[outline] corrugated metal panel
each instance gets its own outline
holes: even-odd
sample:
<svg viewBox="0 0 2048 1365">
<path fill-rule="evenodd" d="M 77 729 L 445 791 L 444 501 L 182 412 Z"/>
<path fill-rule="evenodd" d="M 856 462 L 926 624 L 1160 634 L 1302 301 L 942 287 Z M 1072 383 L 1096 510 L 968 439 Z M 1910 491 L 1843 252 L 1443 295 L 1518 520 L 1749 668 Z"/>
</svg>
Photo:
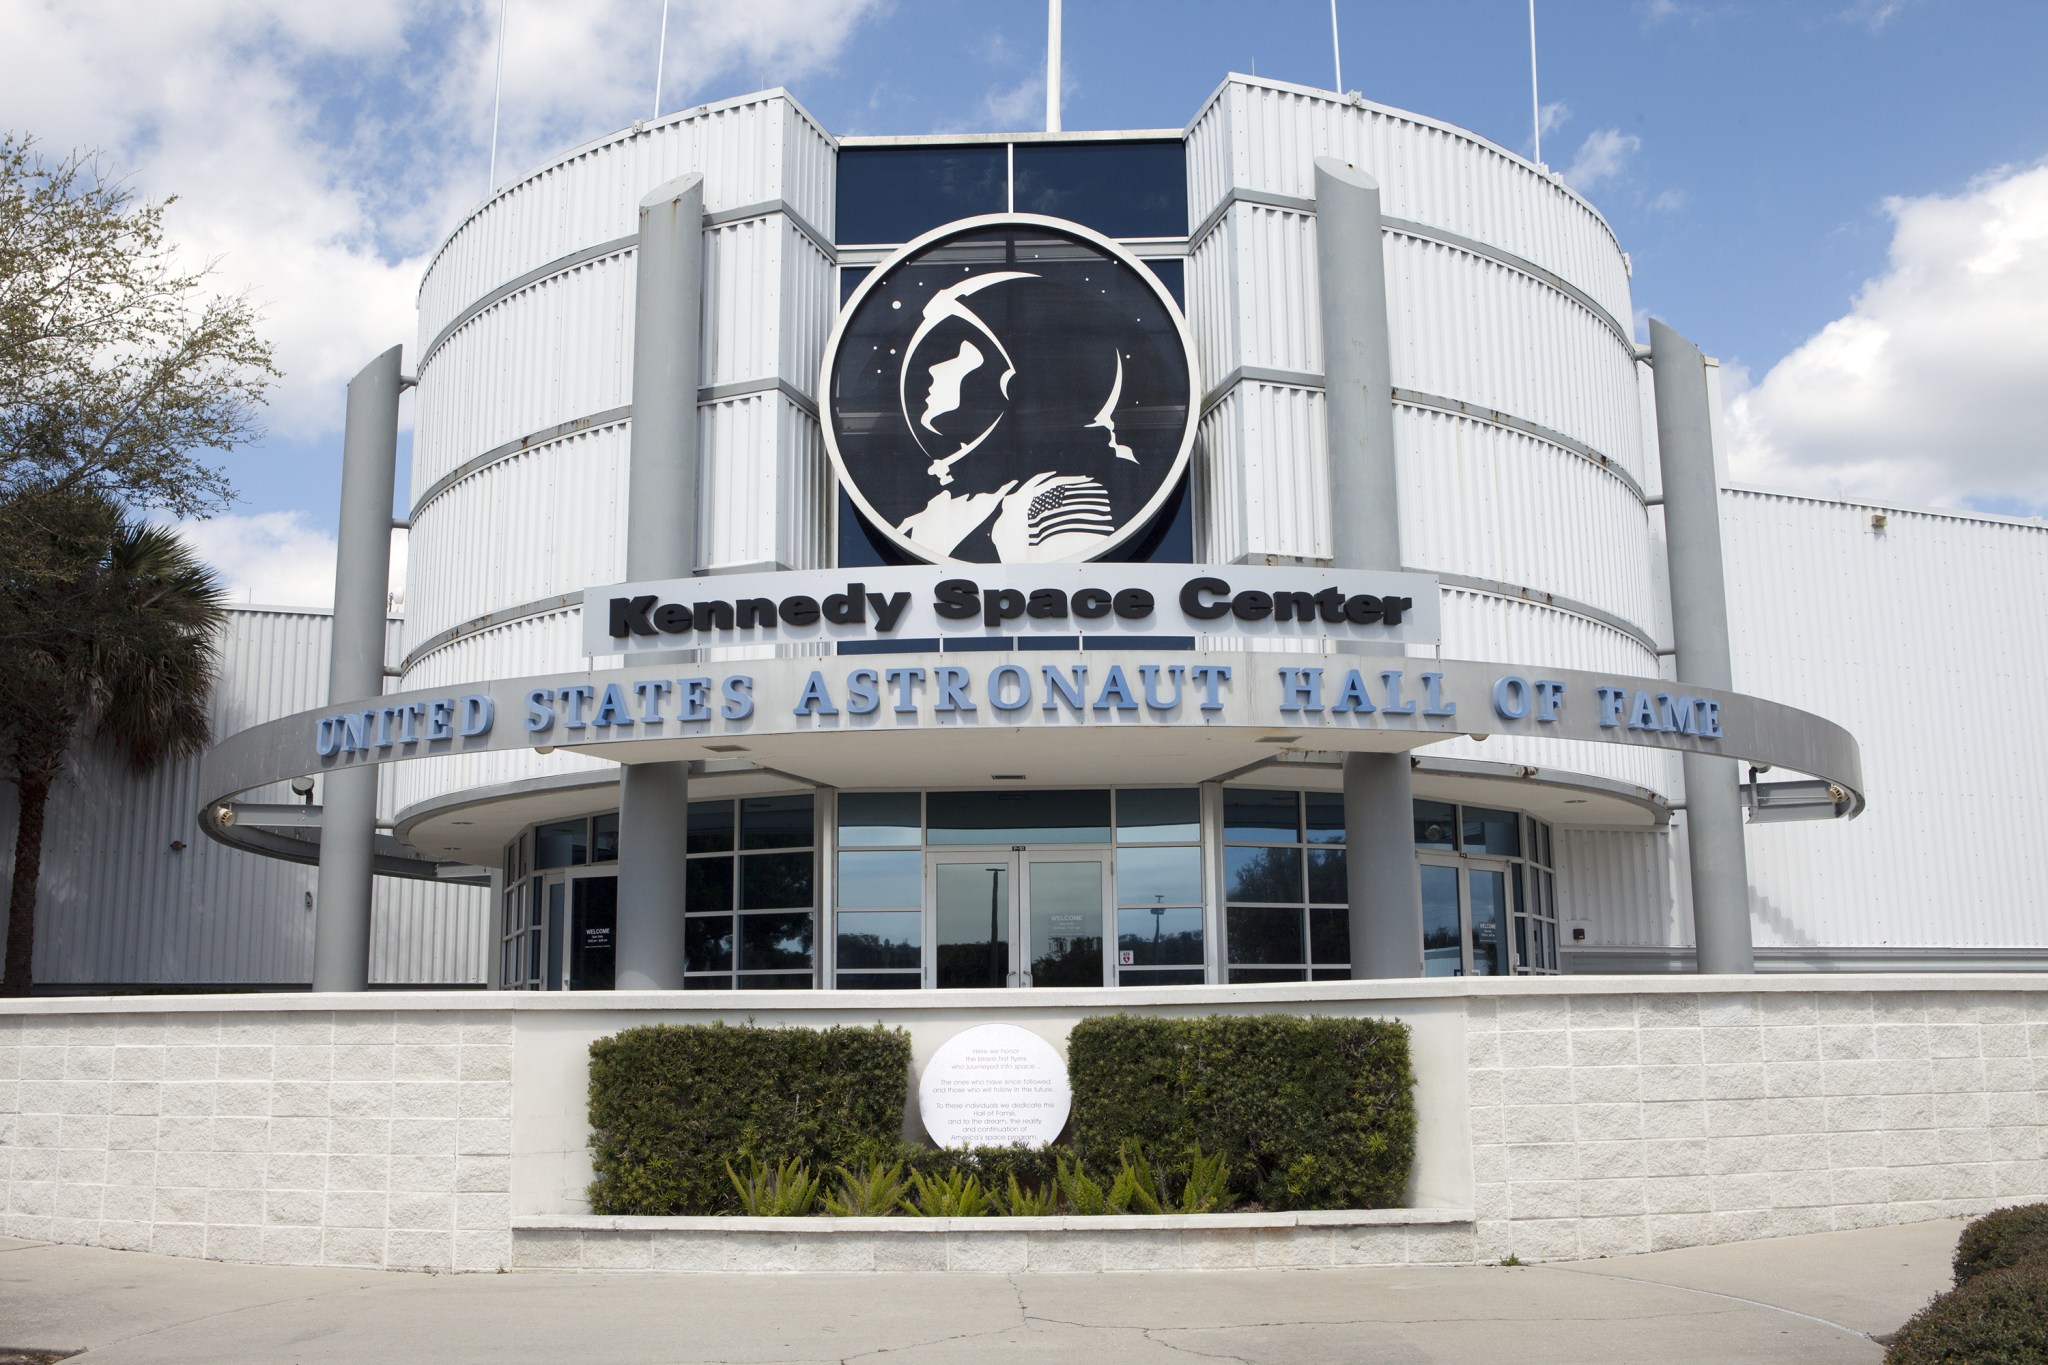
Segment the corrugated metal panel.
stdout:
<svg viewBox="0 0 2048 1365">
<path fill-rule="evenodd" d="M 1219 385 L 1239 362 L 1236 338 L 1238 334 L 1233 300 L 1237 270 L 1232 248 L 1233 230 L 1228 221 L 1197 244 L 1185 267 L 1185 316 L 1195 344 L 1198 365 L 1205 390 Z"/>
<path fill-rule="evenodd" d="M 1390 340 L 1395 385 L 1464 401 L 1564 433 L 1616 461 L 1641 481 L 1643 461 L 1634 353 L 1577 301 L 1536 279 L 1470 253 L 1399 233 L 1385 236 Z"/>
<path fill-rule="evenodd" d="M 628 427 L 624 422 L 536 446 L 487 466 L 452 485 L 416 513 L 410 542 L 407 592 L 408 648 L 483 614 L 623 579 Z"/>
<path fill-rule="evenodd" d="M 1534 668 L 1547 666 L 1626 676 L 1657 677 L 1656 658 L 1632 637 L 1590 618 L 1535 603 L 1446 587 L 1442 595 L 1442 657 L 1491 661 Z M 1432 756 L 1515 763 L 1601 776 L 1660 793 L 1668 790 L 1669 768 L 1661 751 L 1587 742 L 1496 735 L 1482 743 L 1461 739 L 1428 747 Z"/>
<path fill-rule="evenodd" d="M 1220 562 L 1232 562 L 1250 554 L 1326 558 L 1331 554 L 1328 515 L 1327 445 L 1322 391 L 1249 381 L 1238 385 L 1203 418 L 1200 457 L 1203 477 L 1198 483 L 1198 550 Z"/>
<path fill-rule="evenodd" d="M 1721 501 L 1735 687 L 1818 713 L 1848 728 L 1861 744 L 1870 807 L 1856 822 L 1752 826 L 1747 833 L 1757 942 L 1786 945 L 2048 947 L 2048 845 L 2040 836 L 2041 813 L 2048 808 L 2048 711 L 2032 703 L 2047 673 L 2048 527 L 1743 491 L 1727 491 Z M 1872 529 L 1872 511 L 1884 510 L 1886 525 Z"/>
<path fill-rule="evenodd" d="M 1520 586 L 1535 586 L 1608 611 L 1650 632 L 1654 623 L 1648 521 L 1643 505 L 1621 481 L 1577 454 L 1521 432 L 1443 412 L 1396 404 L 1394 416 L 1400 481 L 1403 561 L 1410 567 L 1487 578 Z"/>
<path fill-rule="evenodd" d="M 827 500 L 822 442 L 815 421 L 780 392 L 766 392 L 706 405 L 701 408 L 703 465 L 700 476 L 701 503 L 698 530 L 700 560 L 711 570 L 775 564 L 806 568 L 823 563 Z"/>
<path fill-rule="evenodd" d="M 779 303 L 783 323 L 782 348 L 777 373 L 800 392 L 816 400 L 820 381 L 824 347 L 839 304 L 837 272 L 832 259 L 783 217 L 782 273 Z"/>
<path fill-rule="evenodd" d="M 1601 946 L 1690 947 L 1692 942 L 1692 920 L 1683 903 L 1683 885 L 1673 878 L 1674 845 L 1684 842 L 1669 828 L 1653 830 L 1583 830 L 1555 827 L 1552 834 L 1561 919 L 1587 921 L 1587 944 Z"/>
<path fill-rule="evenodd" d="M 420 369 L 416 394 L 412 487 L 423 490 L 471 457 L 539 431 L 629 402 L 634 268 L 630 252 L 619 252 L 540 281 L 508 297 L 466 322 Z"/>
<path fill-rule="evenodd" d="M 1314 193 L 1313 162 L 1317 155 L 1337 155 L 1380 181 L 1384 214 L 1432 225 L 1530 260 L 1583 289 L 1625 325 L 1631 314 L 1628 281 L 1618 245 L 1604 221 L 1585 202 L 1526 163 L 1464 130 L 1372 104 L 1353 105 L 1329 93 L 1238 76 L 1196 118 L 1189 136 L 1190 215 L 1198 224 L 1233 187 L 1311 199 Z"/>
<path fill-rule="evenodd" d="M 75 754 L 71 774 L 54 790 L 46 828 L 34 972 L 40 983 L 292 983 L 310 978 L 313 917 L 306 906 L 318 876 L 314 868 L 273 860 L 219 845 L 198 830 L 198 760 L 175 763 L 146 776 L 132 775 L 117 757 L 93 745 Z M 326 613 L 232 608 L 211 719 L 218 736 L 320 704 L 325 696 L 330 619 Z M 483 980 L 486 893 L 474 888 L 378 879 L 372 932 L 403 937 L 408 923 L 432 929 L 408 955 L 386 955 L 373 961 L 373 979 L 452 983 Z M 14 788 L 0 787 L 0 826 L 12 829 Z M 250 800 L 280 802 L 296 799 L 281 785 L 248 794 Z M 0 853 L 0 876 L 11 875 L 12 841 Z"/>
<path fill-rule="evenodd" d="M 1238 204 L 1230 211 L 1230 245 L 1237 277 L 1233 296 L 1237 335 L 1234 353 L 1227 357 L 1228 366 L 1245 365 L 1321 373 L 1323 369 L 1315 217 L 1258 205 Z"/>
<path fill-rule="evenodd" d="M 784 199 L 830 240 L 833 228 L 832 140 L 786 98 L 764 93 L 701 108 L 588 144 L 508 185 L 450 234 L 430 264 L 419 294 L 423 345 L 466 307 L 503 283 L 574 252 L 636 233 L 638 202 L 657 186 L 693 170 L 704 174 L 707 213 Z"/>
<path fill-rule="evenodd" d="M 583 667 L 581 610 L 576 606 L 511 622 L 462 638 L 426 654 L 409 669 L 401 684 L 406 690 L 464 687 L 476 681 L 550 673 Z M 422 802 L 476 788 L 555 774 L 615 770 L 612 762 L 564 752 L 542 755 L 522 750 L 447 756 L 392 764 L 394 809 L 401 814 Z M 599 656 L 599 666 L 615 665 L 618 656 Z M 502 717 L 499 724 L 518 723 L 519 717 Z"/>
</svg>

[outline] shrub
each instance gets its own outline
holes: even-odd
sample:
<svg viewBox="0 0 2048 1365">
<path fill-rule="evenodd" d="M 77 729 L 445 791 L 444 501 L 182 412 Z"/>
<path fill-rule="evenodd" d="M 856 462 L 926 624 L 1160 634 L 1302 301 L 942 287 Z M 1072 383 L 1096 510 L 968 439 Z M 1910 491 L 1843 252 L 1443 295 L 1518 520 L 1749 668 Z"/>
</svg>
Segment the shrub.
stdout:
<svg viewBox="0 0 2048 1365">
<path fill-rule="evenodd" d="M 1234 1188 L 1270 1209 L 1390 1207 L 1401 1203 L 1413 1155 L 1416 1123 L 1406 1027 L 1395 1021 L 1270 1015 L 1222 1016 L 1182 1019 L 1114 1015 L 1082 1020 L 1069 1037 L 1069 1068 L 1074 1090 L 1074 1142 L 1081 1164 L 1099 1171 L 1117 1169 L 1120 1144 L 1134 1138 L 1154 1152 L 1182 1157 L 1197 1147 L 1226 1161 Z"/>
<path fill-rule="evenodd" d="M 743 1207 L 725 1168 L 798 1161 L 818 1172 L 894 1154 L 900 1138 L 910 1073 L 911 1047 L 906 1032 L 879 1028 L 774 1029 L 716 1024 L 701 1026 L 656 1025 L 631 1029 L 591 1044 L 589 1111 L 596 1178 L 588 1191 L 596 1213 L 655 1215 L 738 1213 Z"/>
<path fill-rule="evenodd" d="M 984 1188 L 992 1192 L 1006 1189 L 1012 1178 L 1027 1192 L 1056 1188 L 1058 1158 L 1067 1150 L 1056 1145 L 1034 1148 L 1019 1144 L 1001 1147 L 934 1148 L 917 1144 L 906 1144 L 896 1153 L 911 1171 L 929 1176 L 943 1176 L 956 1170 L 977 1176 Z"/>
<path fill-rule="evenodd" d="M 1895 1335 L 1885 1355 L 1886 1365 L 2037 1365 L 2048 1358 L 2048 1263 L 2037 1260 L 2020 1265 L 1975 1273 L 1963 1286 L 1937 1297 Z"/>
<path fill-rule="evenodd" d="M 911 1176 L 912 1190 L 900 1203 L 905 1212 L 922 1217 L 978 1217 L 987 1215 L 997 1207 L 981 1184 L 978 1176 L 956 1169 L 941 1177 L 929 1177 L 914 1171 Z"/>
<path fill-rule="evenodd" d="M 857 1171 L 842 1165 L 836 1169 L 841 1179 L 837 1190 L 824 1195 L 824 1206 L 828 1214 L 841 1217 L 852 1216 L 879 1217 L 894 1214 L 909 1186 L 903 1161 L 898 1160 L 885 1167 L 879 1160 L 872 1160 Z"/>
<path fill-rule="evenodd" d="M 771 1169 L 756 1157 L 751 1161 L 748 1175 L 742 1178 L 728 1162 L 724 1169 L 737 1195 L 743 1212 L 752 1216 L 799 1217 L 814 1212 L 822 1182 L 820 1178 L 810 1176 L 807 1165 L 794 1159 L 784 1160 Z"/>
<path fill-rule="evenodd" d="M 1959 1288 L 1981 1273 L 2007 1268 L 2048 1254 L 2048 1203 L 2006 1207 L 1980 1217 L 1963 1230 L 1953 1260 L 1955 1283 Z"/>
</svg>

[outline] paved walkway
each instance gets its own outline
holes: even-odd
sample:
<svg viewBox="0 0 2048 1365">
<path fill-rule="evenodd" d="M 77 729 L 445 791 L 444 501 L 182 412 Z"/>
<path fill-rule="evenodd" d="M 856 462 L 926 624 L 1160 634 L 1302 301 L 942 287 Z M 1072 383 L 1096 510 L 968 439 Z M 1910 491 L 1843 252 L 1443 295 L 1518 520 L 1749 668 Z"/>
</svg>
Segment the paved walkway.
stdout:
<svg viewBox="0 0 2048 1365">
<path fill-rule="evenodd" d="M 0 1239 L 0 1347 L 82 1350 L 85 1365 L 490 1361 L 494 1365 L 606 1362 L 971 1362 L 1141 1365 L 1206 1360 L 1324 1365 L 1334 1361 L 1695 1362 L 1879 1362 L 1883 1353 L 1866 1334 L 1891 1332 L 1946 1284 L 1960 1221 L 1941 1222 L 1544 1266 L 1066 1275 L 431 1275 L 241 1266 Z"/>
</svg>

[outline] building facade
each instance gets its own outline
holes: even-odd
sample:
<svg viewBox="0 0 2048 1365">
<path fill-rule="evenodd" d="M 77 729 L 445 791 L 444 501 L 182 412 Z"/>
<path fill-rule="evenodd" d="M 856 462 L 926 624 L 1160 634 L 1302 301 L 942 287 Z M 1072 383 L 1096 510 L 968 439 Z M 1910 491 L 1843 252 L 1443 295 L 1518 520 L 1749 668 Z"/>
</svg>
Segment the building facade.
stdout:
<svg viewBox="0 0 2048 1365">
<path fill-rule="evenodd" d="M 1634 341 L 1628 259 L 1600 214 L 1552 174 L 1461 129 L 1330 93 L 1233 75 L 1180 131 L 837 139 L 778 90 L 685 111 L 583 146 L 494 193 L 449 234 L 421 282 L 406 614 L 387 649 L 385 698 L 321 698 L 312 654 L 293 687 L 224 719 L 225 743 L 181 800 L 218 843 L 314 857 L 317 823 L 282 782 L 375 763 L 388 839 L 378 893 L 420 908 L 377 913 L 378 977 L 531 989 L 860 989 L 1298 982 L 1371 974 L 1503 975 L 1690 968 L 1695 912 L 1684 754 L 1707 755 L 1741 782 L 1744 929 L 1763 968 L 2030 966 L 2048 947 L 2029 900 L 2028 778 L 2003 761 L 2012 739 L 1949 726 L 1935 747 L 1895 686 L 1942 692 L 2028 663 L 1990 615 L 1949 614 L 1902 659 L 1898 618 L 1933 614 L 1944 566 L 1967 558 L 2026 598 L 2048 592 L 2038 527 L 1713 487 L 1726 585 L 1674 572 L 1654 357 Z M 289 921 L 242 880 L 294 878 L 299 947 L 212 958 L 97 947 L 46 926 L 38 977 L 56 983 L 303 980 L 309 873 L 206 846 L 224 870 L 197 893 L 226 913 Z M 1377 258 L 1385 376 L 1361 387 L 1331 346 L 1360 310 L 1332 289 L 1331 188 L 1342 170 L 1372 186 L 1377 230 L 1339 263 Z M 690 287 L 650 309 L 644 245 L 650 192 L 692 175 Z M 918 635 L 815 619 L 834 599 L 911 593 L 907 629 L 946 581 L 975 583 L 975 613 Z M 1727 626 L 1732 689 L 1687 666 L 1673 606 L 1709 585 Z M 1408 620 L 1281 622 L 1290 594 L 1390 601 L 1420 582 Z M 277 668 L 280 614 L 238 614 L 229 683 Z M 1912 857 L 1916 834 L 1959 848 L 1987 803 L 1994 811 L 1965 907 L 1942 860 Z M 650 380 L 648 337 L 681 316 L 691 384 Z M 1353 940 L 1390 922 L 1413 971 L 1369 971 Z M 753 603 L 774 613 L 670 632 L 655 612 Z M 1076 302 L 1081 281 L 1139 310 L 1128 338 Z M 190 889 L 163 887 L 163 932 L 204 938 Z M 1151 593 L 1152 615 L 1080 614 L 1086 591 Z M 631 783 L 675 770 L 664 796 L 645 796 L 636 857 Z M 861 390 L 856 349 L 895 354 Z M 1065 593 L 1066 615 L 1036 616 L 1038 593 Z M 689 431 L 650 444 L 682 404 Z"/>
</svg>

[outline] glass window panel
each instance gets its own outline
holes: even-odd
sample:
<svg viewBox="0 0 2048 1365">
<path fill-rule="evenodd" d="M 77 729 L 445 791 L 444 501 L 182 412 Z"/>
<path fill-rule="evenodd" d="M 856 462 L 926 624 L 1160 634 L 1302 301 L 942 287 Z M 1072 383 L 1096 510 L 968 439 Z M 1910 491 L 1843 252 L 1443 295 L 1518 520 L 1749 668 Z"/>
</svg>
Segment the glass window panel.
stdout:
<svg viewBox="0 0 2048 1365">
<path fill-rule="evenodd" d="M 585 864 L 587 853 L 587 821 L 579 819 L 538 826 L 535 831 L 537 867 L 545 869 Z"/>
<path fill-rule="evenodd" d="M 1103 979 L 1104 864 L 1094 858 L 1065 861 L 1038 859 L 1028 865 L 1031 977 L 1033 986 L 1101 986 Z"/>
<path fill-rule="evenodd" d="M 812 961 L 814 917 L 810 912 L 790 914 L 750 914 L 740 916 L 740 944 L 739 967 L 744 971 L 781 968 L 808 967 Z"/>
<path fill-rule="evenodd" d="M 1199 965 L 1203 961 L 1202 938 L 1202 911 L 1196 907 L 1123 907 L 1117 912 L 1119 966 Z M 1124 953 L 1131 954 L 1130 962 L 1124 962 Z"/>
<path fill-rule="evenodd" d="M 1187 969 L 1153 970 L 1125 968 L 1119 971 L 1118 986 L 1125 987 L 1180 985 L 1200 985 L 1205 983 L 1205 973 L 1201 968 Z"/>
<path fill-rule="evenodd" d="M 1351 974 L 1348 967 L 1338 968 L 1329 968 L 1319 967 L 1312 970 L 1311 979 L 1315 981 L 1338 981 L 1351 979 Z"/>
<path fill-rule="evenodd" d="M 741 848 L 750 849 L 809 847 L 813 842 L 813 798 L 807 794 L 745 798 L 740 801 Z"/>
<path fill-rule="evenodd" d="M 1342 793 L 1333 792 L 1306 792 L 1305 797 L 1307 842 L 1314 844 L 1342 844 L 1345 840 L 1345 825 Z"/>
<path fill-rule="evenodd" d="M 1226 913 L 1226 937 L 1228 961 L 1233 964 L 1301 963 L 1306 959 L 1303 938 L 1303 912 L 1297 908 L 1231 906 Z M 1232 980 L 1240 979 L 1233 971 Z"/>
<path fill-rule="evenodd" d="M 732 979 L 729 975 L 718 975 L 716 976 L 700 976 L 686 977 L 685 990 L 733 990 Z"/>
<path fill-rule="evenodd" d="M 1556 971 L 1558 967 L 1558 950 L 1557 927 L 1555 923 L 1550 921 L 1539 921 L 1538 926 L 1540 945 L 1539 960 L 1545 971 Z"/>
<path fill-rule="evenodd" d="M 1249 969 L 1233 967 L 1229 973 L 1230 984 L 1253 984 L 1283 982 L 1298 982 L 1304 980 L 1306 975 L 1305 969 L 1298 967 L 1290 969 L 1258 968 Z"/>
<path fill-rule="evenodd" d="M 1463 811 L 1464 852 L 1519 856 L 1521 849 L 1519 816 L 1511 812 L 1468 807 Z"/>
<path fill-rule="evenodd" d="M 757 854 L 740 858 L 742 883 L 740 909 L 751 910 L 808 908 L 813 905 L 813 855 L 808 851 L 792 853 Z"/>
<path fill-rule="evenodd" d="M 1018 212 L 1042 213 L 1079 222 L 1111 237 L 1179 237 L 1188 233 L 1185 145 L 1177 139 L 1170 141 L 1074 143 L 1020 143 L 1014 148 L 1015 207 Z"/>
<path fill-rule="evenodd" d="M 1299 847 L 1233 848 L 1225 849 L 1226 899 L 1231 902 L 1274 902 L 1299 904 L 1303 898 L 1303 852 Z"/>
<path fill-rule="evenodd" d="M 1533 965 L 1529 952 L 1529 920 L 1522 916 L 1518 915 L 1514 918 L 1515 947 L 1517 959 L 1525 970 Z"/>
<path fill-rule="evenodd" d="M 1008 968 L 1011 905 L 1010 872 L 1008 862 L 979 862 L 940 863 L 935 870 L 936 985 L 941 988 L 1004 986 Z"/>
<path fill-rule="evenodd" d="M 923 919 L 921 911 L 895 911 L 842 912 L 837 918 L 837 962 L 844 985 L 844 972 L 851 968 L 920 968 L 922 960 L 921 950 Z"/>
<path fill-rule="evenodd" d="M 507 845 L 504 851 L 504 873 L 506 881 L 510 882 L 518 877 L 517 860 L 518 841 Z"/>
<path fill-rule="evenodd" d="M 1202 898 L 1201 849 L 1191 845 L 1179 847 L 1125 847 L 1118 852 L 1116 866 L 1118 903 L 1128 905 L 1199 904 Z"/>
<path fill-rule="evenodd" d="M 1539 850 L 1539 861 L 1546 867 L 1554 866 L 1553 860 L 1552 829 L 1547 823 L 1537 822 L 1535 826 Z"/>
<path fill-rule="evenodd" d="M 1415 845 L 1419 848 L 1451 850 L 1455 847 L 1456 827 L 1456 809 L 1451 803 L 1417 800 L 1414 804 Z"/>
<path fill-rule="evenodd" d="M 1317 964 L 1348 964 L 1350 959 L 1349 916 L 1348 907 L 1320 907 L 1309 910 L 1311 954 L 1310 961 Z"/>
<path fill-rule="evenodd" d="M 612 990 L 615 983 L 615 943 L 618 879 L 612 876 L 592 876 L 573 882 L 572 910 L 569 951 L 569 988 L 577 990 Z"/>
<path fill-rule="evenodd" d="M 902 243 L 947 222 L 974 215 L 1006 212 L 1008 206 L 1008 147 L 1000 143 L 959 146 L 842 148 L 837 157 L 837 241 L 841 243 Z"/>
<path fill-rule="evenodd" d="M 1509 973 L 1508 954 L 1506 873 L 1499 871 L 1474 869 L 1468 875 L 1472 932 L 1472 962 L 1474 975 L 1503 975 Z"/>
<path fill-rule="evenodd" d="M 922 842 L 920 795 L 914 792 L 886 792 L 882 793 L 842 793 L 838 801 L 838 837 L 841 847 L 916 846 Z"/>
<path fill-rule="evenodd" d="M 1108 790 L 1080 790 L 933 792 L 928 805 L 929 839 L 932 844 L 952 845 L 1080 843 L 1110 843 L 1110 794 Z"/>
<path fill-rule="evenodd" d="M 1231 842 L 1287 843 L 1301 841 L 1298 793 L 1239 788 L 1226 788 L 1224 794 L 1225 839 Z"/>
<path fill-rule="evenodd" d="M 548 918 L 545 925 L 547 969 L 546 989 L 555 990 L 562 988 L 562 949 L 564 932 L 566 928 L 565 917 L 566 888 L 564 882 L 558 880 L 548 883 Z"/>
<path fill-rule="evenodd" d="M 1463 976 L 1462 935 L 1459 896 L 1460 869 L 1454 867 L 1426 864 L 1420 868 L 1424 949 L 1424 975 L 1429 976 Z"/>
<path fill-rule="evenodd" d="M 843 852 L 838 855 L 837 901 L 841 907 L 854 908 L 918 907 L 922 902 L 922 855 L 914 850 L 885 852 Z"/>
<path fill-rule="evenodd" d="M 686 891 L 686 909 L 706 911 L 729 911 L 734 905 L 733 859 L 727 856 L 689 858 Z"/>
<path fill-rule="evenodd" d="M 861 989 L 898 989 L 913 990 L 921 987 L 922 979 L 920 974 L 908 972 L 840 972 L 837 978 L 837 988 L 850 990 Z"/>
<path fill-rule="evenodd" d="M 734 848 L 733 803 L 729 800 L 689 803 L 688 814 L 687 851 L 693 853 L 730 851 Z"/>
<path fill-rule="evenodd" d="M 736 981 L 737 990 L 811 990 L 814 984 L 812 974 L 808 972 L 794 973 L 767 973 L 741 974 Z"/>
<path fill-rule="evenodd" d="M 1192 841 L 1199 838 L 1199 792 L 1194 789 L 1127 789 L 1116 792 L 1117 838 L 1122 842 L 1149 842 Z"/>
<path fill-rule="evenodd" d="M 733 958 L 733 916 L 726 915 L 686 916 L 685 943 L 686 972 L 731 970 Z"/>
<path fill-rule="evenodd" d="M 1308 872 L 1309 898 L 1312 902 L 1331 903 L 1348 903 L 1349 893 L 1347 882 L 1346 850 L 1339 848 L 1313 848 L 1308 851 Z"/>
<path fill-rule="evenodd" d="M 614 862 L 618 857 L 619 816 L 617 812 L 594 816 L 592 838 L 591 863 Z"/>
</svg>

